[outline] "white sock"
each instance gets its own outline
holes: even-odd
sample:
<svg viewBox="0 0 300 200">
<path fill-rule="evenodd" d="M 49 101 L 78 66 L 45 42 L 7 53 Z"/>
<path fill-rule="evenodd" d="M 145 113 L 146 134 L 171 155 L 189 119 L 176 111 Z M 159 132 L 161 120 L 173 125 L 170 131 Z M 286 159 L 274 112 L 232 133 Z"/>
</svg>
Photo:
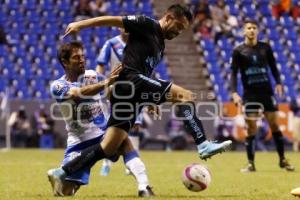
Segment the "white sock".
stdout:
<svg viewBox="0 0 300 200">
<path fill-rule="evenodd" d="M 139 151 L 139 136 L 129 136 L 129 138 L 134 148 L 138 153 Z"/>
<path fill-rule="evenodd" d="M 136 157 L 130 160 L 126 163 L 126 166 L 131 172 L 134 176 L 137 181 L 138 185 L 138 190 L 145 190 L 146 188 L 149 184 L 148 178 L 146 173 L 146 169 L 144 164 L 139 157 Z"/>
</svg>

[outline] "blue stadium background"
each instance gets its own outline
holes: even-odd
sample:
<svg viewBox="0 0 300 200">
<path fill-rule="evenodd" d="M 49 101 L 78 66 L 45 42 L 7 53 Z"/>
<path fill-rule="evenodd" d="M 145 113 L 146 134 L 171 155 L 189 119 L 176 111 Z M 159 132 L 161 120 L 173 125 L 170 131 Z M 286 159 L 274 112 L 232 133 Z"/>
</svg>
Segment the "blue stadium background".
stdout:
<svg viewBox="0 0 300 200">
<path fill-rule="evenodd" d="M 0 24 L 6 33 L 9 45 L 0 44 L 0 92 L 1 96 L 8 90 L 12 105 L 12 110 L 17 110 L 19 105 L 30 102 L 29 113 L 36 106 L 36 102 L 48 104 L 51 100 L 49 89 L 50 82 L 62 76 L 63 70 L 56 57 L 56 51 L 62 40 L 62 36 L 67 24 L 75 20 L 75 4 L 79 1 L 63 0 L 0 0 Z M 300 41 L 299 37 L 300 31 L 300 18 L 294 19 L 289 15 L 284 14 L 277 20 L 272 15 L 271 1 L 266 0 L 259 0 L 255 1 L 247 0 L 238 1 L 232 0 L 225 0 L 231 15 L 236 16 L 239 22 L 248 17 L 258 20 L 260 31 L 260 39 L 267 41 L 272 45 L 286 93 L 284 99 L 277 99 L 287 104 L 297 93 L 300 89 Z M 231 52 L 236 45 L 243 41 L 240 26 L 234 30 L 237 34 L 233 38 L 221 37 L 216 44 L 213 39 L 203 38 L 196 39 L 196 44 L 200 50 L 199 58 L 204 60 L 203 64 L 199 64 L 199 68 L 205 68 L 208 72 L 207 79 L 210 83 L 211 89 L 216 95 L 216 100 L 220 102 L 230 102 L 229 80 Z M 94 28 L 84 30 L 75 38 L 82 41 L 86 47 L 87 65 L 88 69 L 96 69 L 96 57 L 105 41 L 119 33 L 116 28 Z M 139 14 L 143 14 L 156 18 L 154 5 L 151 0 L 110 0 L 108 6 L 107 15 Z M 168 73 L 168 63 L 166 58 L 157 69 L 159 76 L 164 79 L 172 79 L 172 74 Z M 209 133 L 214 133 L 212 121 L 204 125 L 208 127 Z M 190 3 L 193 8 L 198 4 L 199 0 L 191 0 Z M 58 122 L 58 130 L 62 130 L 64 126 L 62 122 Z M 209 4 L 215 4 L 217 0 L 208 0 Z M 159 127 L 164 124 L 159 121 L 155 128 Z M 242 92 L 241 83 L 238 90 Z M 158 132 L 164 132 L 161 127 Z M 0 136 L 4 134 L 2 130 Z"/>
</svg>

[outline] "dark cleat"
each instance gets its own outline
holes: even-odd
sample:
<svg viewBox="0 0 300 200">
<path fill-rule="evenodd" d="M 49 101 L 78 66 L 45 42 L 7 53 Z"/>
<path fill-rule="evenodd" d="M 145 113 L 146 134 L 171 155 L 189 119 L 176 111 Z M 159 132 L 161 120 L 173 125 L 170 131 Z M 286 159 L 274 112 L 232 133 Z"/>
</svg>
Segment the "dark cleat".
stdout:
<svg viewBox="0 0 300 200">
<path fill-rule="evenodd" d="M 254 163 L 248 163 L 247 167 L 241 169 L 240 171 L 243 173 L 256 172 L 256 169 Z"/>
<path fill-rule="evenodd" d="M 139 190 L 138 192 L 138 196 L 144 198 L 154 197 L 155 196 L 154 192 L 153 192 L 151 187 L 149 186 L 147 186 L 145 190 Z"/>
<path fill-rule="evenodd" d="M 287 161 L 289 160 L 283 159 L 281 160 L 280 160 L 279 164 L 280 168 L 283 168 L 287 170 L 288 171 L 295 171 L 294 165 L 293 167 L 291 164 Z"/>
</svg>

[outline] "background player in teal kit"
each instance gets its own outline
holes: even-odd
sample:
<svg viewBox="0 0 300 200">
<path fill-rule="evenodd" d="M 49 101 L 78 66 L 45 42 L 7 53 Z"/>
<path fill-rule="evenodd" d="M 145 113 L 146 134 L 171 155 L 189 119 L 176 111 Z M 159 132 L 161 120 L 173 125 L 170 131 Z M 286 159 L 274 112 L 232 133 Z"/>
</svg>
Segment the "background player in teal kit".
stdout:
<svg viewBox="0 0 300 200">
<path fill-rule="evenodd" d="M 289 171 L 294 171 L 294 167 L 289 164 L 284 155 L 284 142 L 282 132 L 281 132 L 277 123 L 277 110 L 278 110 L 276 101 L 272 87 L 270 78 L 268 74 L 269 68 L 276 82 L 275 91 L 280 97 L 283 95 L 283 88 L 281 84 L 280 75 L 276 66 L 276 62 L 270 45 L 264 42 L 258 41 L 258 29 L 257 22 L 253 20 L 246 20 L 244 23 L 244 33 L 245 37 L 244 42 L 235 48 L 232 55 L 232 66 L 231 81 L 232 95 L 234 103 L 239 106 L 244 103 L 245 107 L 247 128 L 246 147 L 248 162 L 248 166 L 240 171 L 243 172 L 252 172 L 256 171 L 254 162 L 255 148 L 255 134 L 258 132 L 256 123 L 261 111 L 265 116 L 265 117 L 268 122 L 272 132 L 273 137 L 279 157 L 279 166 Z M 241 78 L 244 91 L 242 99 L 237 92 L 237 75 L 239 71 L 241 74 Z"/>
</svg>

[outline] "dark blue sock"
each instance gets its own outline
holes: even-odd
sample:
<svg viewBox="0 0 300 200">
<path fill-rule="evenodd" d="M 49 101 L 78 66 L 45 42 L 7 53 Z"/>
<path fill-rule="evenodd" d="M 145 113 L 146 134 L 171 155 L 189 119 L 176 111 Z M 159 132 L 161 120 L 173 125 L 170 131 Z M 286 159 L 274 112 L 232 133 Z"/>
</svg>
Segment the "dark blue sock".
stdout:
<svg viewBox="0 0 300 200">
<path fill-rule="evenodd" d="M 72 174 L 88 166 L 92 166 L 94 164 L 99 160 L 105 158 L 106 156 L 100 144 L 96 144 L 96 145 L 91 146 L 83 150 L 80 155 L 64 165 L 62 168 L 66 173 L 68 175 Z"/>
<path fill-rule="evenodd" d="M 246 138 L 245 143 L 247 154 L 248 161 L 253 163 L 254 162 L 255 154 L 255 136 L 249 136 L 247 137 Z"/>
<path fill-rule="evenodd" d="M 143 132 L 135 131 L 129 131 L 128 136 L 135 137 L 139 137 L 142 133 Z"/>
<path fill-rule="evenodd" d="M 274 131 L 276 132 L 272 132 L 273 137 L 277 151 L 278 154 L 281 160 L 284 159 L 284 139 L 281 131 Z"/>
<path fill-rule="evenodd" d="M 182 117 L 186 119 L 183 120 L 186 129 L 192 136 L 196 144 L 198 145 L 205 141 L 206 139 L 205 133 L 203 128 L 202 123 L 197 117 L 196 115 L 196 111 L 194 102 L 184 102 L 186 103 L 179 104 L 178 107 L 178 117 Z"/>
<path fill-rule="evenodd" d="M 138 152 L 134 150 L 132 151 L 127 153 L 123 156 L 124 162 L 125 163 L 126 163 L 132 159 L 136 157 L 139 157 L 138 153 L 136 153 Z"/>
</svg>

